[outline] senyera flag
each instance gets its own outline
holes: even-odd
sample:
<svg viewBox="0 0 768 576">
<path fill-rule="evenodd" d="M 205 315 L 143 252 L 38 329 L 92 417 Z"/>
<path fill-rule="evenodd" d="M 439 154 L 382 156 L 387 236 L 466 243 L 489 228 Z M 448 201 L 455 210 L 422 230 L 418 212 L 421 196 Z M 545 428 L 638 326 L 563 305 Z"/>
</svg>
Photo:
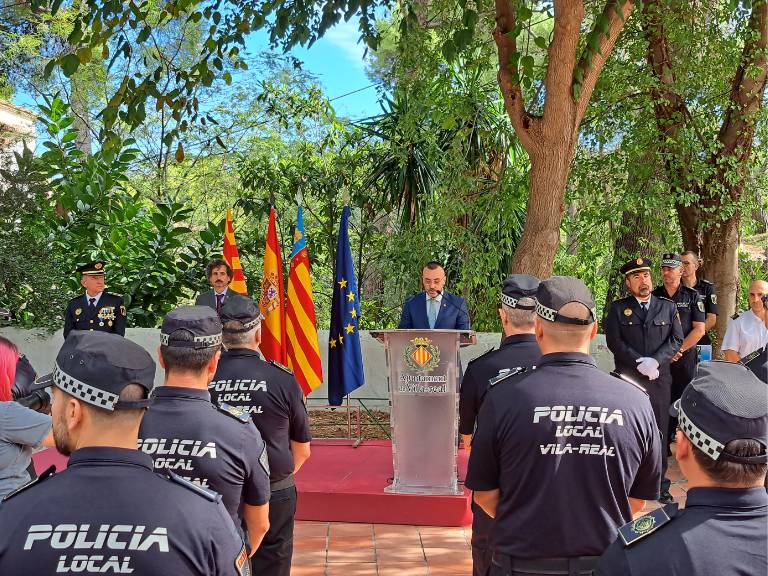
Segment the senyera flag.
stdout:
<svg viewBox="0 0 768 576">
<path fill-rule="evenodd" d="M 281 253 L 276 231 L 275 218 L 275 209 L 271 207 L 264 259 L 264 267 L 259 306 L 264 317 L 261 323 L 261 343 L 259 348 L 266 359 L 284 364 L 286 360 L 286 342 L 284 324 L 284 289 Z"/>
<path fill-rule="evenodd" d="M 287 292 L 286 321 L 285 326 L 287 341 L 287 366 L 291 368 L 305 395 L 307 395 L 322 383 L 322 367 L 319 348 L 316 318 L 310 274 L 310 266 L 304 228 L 302 207 L 299 207 L 293 248 L 290 258 Z"/>
<path fill-rule="evenodd" d="M 223 248 L 223 258 L 233 271 L 233 278 L 228 288 L 240 294 L 247 295 L 247 288 L 246 281 L 240 260 L 234 232 L 231 209 L 227 209 L 226 215 L 225 230 Z"/>
</svg>

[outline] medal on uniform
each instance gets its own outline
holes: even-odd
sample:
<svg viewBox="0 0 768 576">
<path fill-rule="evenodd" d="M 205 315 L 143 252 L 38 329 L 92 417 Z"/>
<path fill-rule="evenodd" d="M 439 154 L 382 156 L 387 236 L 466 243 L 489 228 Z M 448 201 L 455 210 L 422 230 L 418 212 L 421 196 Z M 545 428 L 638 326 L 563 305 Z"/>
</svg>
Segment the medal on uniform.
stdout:
<svg viewBox="0 0 768 576">
<path fill-rule="evenodd" d="M 625 308 L 623 314 L 628 317 L 632 315 L 632 310 L 629 308 Z"/>
<path fill-rule="evenodd" d="M 82 310 L 81 308 L 77 308 L 75 311 L 75 315 L 80 316 L 82 312 Z"/>
<path fill-rule="evenodd" d="M 112 327 L 113 323 L 110 319 L 108 322 L 109 323 L 107 323 L 109 327 Z"/>
<path fill-rule="evenodd" d="M 100 323 L 99 321 L 99 326 L 102 327 L 104 326 L 104 322 L 102 320 Z"/>
</svg>

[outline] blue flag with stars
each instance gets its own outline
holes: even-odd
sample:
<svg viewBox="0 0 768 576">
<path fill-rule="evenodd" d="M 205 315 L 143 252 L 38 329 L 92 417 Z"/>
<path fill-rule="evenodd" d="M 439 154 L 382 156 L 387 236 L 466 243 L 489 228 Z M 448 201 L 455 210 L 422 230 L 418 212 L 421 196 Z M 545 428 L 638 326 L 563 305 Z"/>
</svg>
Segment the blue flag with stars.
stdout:
<svg viewBox="0 0 768 576">
<path fill-rule="evenodd" d="M 354 390 L 362 386 L 365 381 L 359 332 L 360 306 L 356 279 L 348 234 L 349 206 L 345 206 L 342 213 L 337 246 L 335 279 L 334 284 L 329 337 L 328 360 L 328 385 L 329 403 L 336 406 L 341 405 L 343 398 Z"/>
</svg>

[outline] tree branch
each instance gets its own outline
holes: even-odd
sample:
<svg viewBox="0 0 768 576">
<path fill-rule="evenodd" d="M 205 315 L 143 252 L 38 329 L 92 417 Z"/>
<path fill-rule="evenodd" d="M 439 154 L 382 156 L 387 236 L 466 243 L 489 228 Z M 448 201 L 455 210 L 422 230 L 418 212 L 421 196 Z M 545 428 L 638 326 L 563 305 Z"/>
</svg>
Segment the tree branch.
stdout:
<svg viewBox="0 0 768 576">
<path fill-rule="evenodd" d="M 608 34 L 601 34 L 598 51 L 593 55 L 590 67 L 585 57 L 588 46 L 584 50 L 577 66 L 583 69 L 584 73 L 581 90 L 581 96 L 577 104 L 575 122 L 576 128 L 580 125 L 585 113 L 595 86 L 603 68 L 614 48 L 620 34 L 634 7 L 634 0 L 607 0 L 601 16 L 608 19 Z M 617 3 L 621 3 L 621 18 L 615 8 Z M 597 21 L 595 26 L 593 30 L 597 30 Z"/>
<path fill-rule="evenodd" d="M 496 27 L 493 33 L 494 40 L 497 46 L 499 64 L 498 79 L 499 86 L 503 97 L 506 111 L 522 145 L 529 153 L 536 140 L 530 132 L 536 119 L 527 112 L 519 80 L 516 82 L 514 77 L 518 70 L 512 66 L 512 56 L 517 53 L 516 40 L 512 35 L 516 20 L 516 15 L 512 0 L 495 0 L 496 12 Z"/>
</svg>

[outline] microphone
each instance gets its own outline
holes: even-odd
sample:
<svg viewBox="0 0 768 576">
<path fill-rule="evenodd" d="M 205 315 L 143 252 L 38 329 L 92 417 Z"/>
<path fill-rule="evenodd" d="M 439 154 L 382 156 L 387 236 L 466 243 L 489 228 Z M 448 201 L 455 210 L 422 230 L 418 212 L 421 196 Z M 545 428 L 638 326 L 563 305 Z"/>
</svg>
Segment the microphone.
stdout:
<svg viewBox="0 0 768 576">
<path fill-rule="evenodd" d="M 469 324 L 468 312 L 460 307 L 449 300 L 442 298 L 441 301 L 441 308 L 443 304 L 449 305 L 460 312 L 462 314 L 467 316 L 467 324 Z M 437 296 L 443 296 L 444 292 L 440 290 L 437 290 Z"/>
</svg>

